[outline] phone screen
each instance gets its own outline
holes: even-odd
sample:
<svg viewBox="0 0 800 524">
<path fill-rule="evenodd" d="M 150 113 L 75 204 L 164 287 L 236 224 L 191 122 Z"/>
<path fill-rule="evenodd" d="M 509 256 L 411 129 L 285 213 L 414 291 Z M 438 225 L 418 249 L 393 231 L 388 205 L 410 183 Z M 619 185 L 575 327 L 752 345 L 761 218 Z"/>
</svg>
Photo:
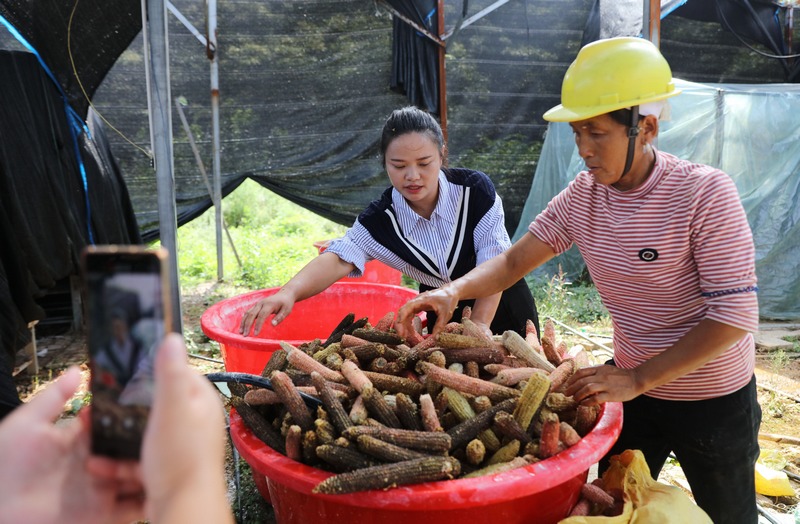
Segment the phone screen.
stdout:
<svg viewBox="0 0 800 524">
<path fill-rule="evenodd" d="M 84 277 L 86 285 L 88 340 L 91 374 L 90 385 L 92 394 L 91 411 L 91 437 L 93 453 L 117 458 L 138 459 L 152 400 L 153 388 L 153 370 L 155 354 L 169 324 L 168 291 L 166 283 L 166 251 L 162 249 L 154 250 L 133 246 L 90 246 L 84 253 Z"/>
</svg>

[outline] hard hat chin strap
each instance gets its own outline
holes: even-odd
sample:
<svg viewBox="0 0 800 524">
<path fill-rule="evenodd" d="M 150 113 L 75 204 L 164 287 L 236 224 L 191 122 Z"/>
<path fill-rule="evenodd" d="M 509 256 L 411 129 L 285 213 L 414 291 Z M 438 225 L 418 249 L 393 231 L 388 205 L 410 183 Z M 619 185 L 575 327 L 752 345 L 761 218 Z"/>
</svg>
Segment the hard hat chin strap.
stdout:
<svg viewBox="0 0 800 524">
<path fill-rule="evenodd" d="M 636 144 L 636 139 L 640 131 L 638 126 L 639 118 L 639 105 L 631 107 L 631 121 L 628 133 L 628 137 L 629 141 L 628 146 L 626 162 L 621 178 L 625 176 L 631 168 Z"/>
</svg>

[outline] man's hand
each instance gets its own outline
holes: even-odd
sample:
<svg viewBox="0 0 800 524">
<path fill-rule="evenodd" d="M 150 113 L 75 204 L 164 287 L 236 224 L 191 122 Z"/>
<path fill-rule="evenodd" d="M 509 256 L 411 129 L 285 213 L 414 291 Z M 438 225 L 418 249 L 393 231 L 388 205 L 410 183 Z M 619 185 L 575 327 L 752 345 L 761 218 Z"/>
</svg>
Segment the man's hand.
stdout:
<svg viewBox="0 0 800 524">
<path fill-rule="evenodd" d="M 444 328 L 451 318 L 458 304 L 458 297 L 450 285 L 445 286 L 421 294 L 408 302 L 399 309 L 395 324 L 395 328 L 401 337 L 406 337 L 413 329 L 411 324 L 413 316 L 424 311 L 433 311 L 437 316 L 436 326 L 428 326 L 429 333 L 437 334 Z"/>
<path fill-rule="evenodd" d="M 579 402 L 587 406 L 599 405 L 605 402 L 622 402 L 630 400 L 638 396 L 643 392 L 641 387 L 638 383 L 637 375 L 635 369 L 628 370 L 609 365 L 602 365 L 578 370 L 569 379 L 564 393 L 568 396 L 572 396 Z"/>
</svg>

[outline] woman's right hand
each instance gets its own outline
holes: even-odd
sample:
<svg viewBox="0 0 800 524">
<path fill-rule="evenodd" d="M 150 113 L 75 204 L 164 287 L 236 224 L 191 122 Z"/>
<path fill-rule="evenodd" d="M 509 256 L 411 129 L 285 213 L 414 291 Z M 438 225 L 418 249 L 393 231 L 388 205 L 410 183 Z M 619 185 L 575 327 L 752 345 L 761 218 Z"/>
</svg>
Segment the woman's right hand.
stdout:
<svg viewBox="0 0 800 524">
<path fill-rule="evenodd" d="M 277 325 L 287 317 L 291 312 L 295 302 L 294 296 L 284 288 L 276 293 L 261 300 L 246 311 L 243 315 L 239 329 L 239 333 L 245 336 L 249 336 L 252 328 L 254 335 L 258 335 L 264 323 L 269 316 L 275 314 L 271 322 L 273 326 Z"/>
</svg>

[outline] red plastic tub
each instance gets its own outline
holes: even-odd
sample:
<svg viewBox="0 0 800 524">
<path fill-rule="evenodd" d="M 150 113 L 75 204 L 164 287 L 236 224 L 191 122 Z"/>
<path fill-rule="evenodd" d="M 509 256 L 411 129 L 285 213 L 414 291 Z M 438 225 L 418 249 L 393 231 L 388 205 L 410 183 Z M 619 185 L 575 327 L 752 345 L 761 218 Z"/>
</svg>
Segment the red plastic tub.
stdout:
<svg viewBox="0 0 800 524">
<path fill-rule="evenodd" d="M 507 472 L 476 478 L 425 483 L 385 490 L 374 490 L 342 495 L 311 494 L 311 489 L 332 474 L 298 463 L 271 449 L 251 433 L 236 412 L 231 409 L 230 430 L 234 445 L 253 470 L 258 486 L 269 489 L 263 495 L 273 506 L 278 524 L 516 524 L 554 524 L 565 518 L 578 499 L 589 470 L 611 447 L 618 437 L 622 426 L 622 404 L 608 402 L 602 410 L 596 427 L 576 445 L 546 460 Z"/>
<path fill-rule="evenodd" d="M 277 292 L 279 288 L 260 290 L 223 300 L 208 308 L 201 317 L 201 327 L 206 335 L 219 343 L 226 369 L 230 371 L 260 374 L 273 352 L 280 348 L 279 342 L 284 341 L 295 346 L 319 338 L 324 340 L 348 313 L 353 312 L 359 318 L 367 316 L 373 324 L 389 311 L 394 311 L 418 294 L 416 290 L 399 286 L 375 283 L 337 282 L 318 295 L 296 303 L 291 314 L 276 327 L 267 321 L 258 336 L 243 337 L 238 331 L 243 313 L 261 299 Z"/>
<path fill-rule="evenodd" d="M 371 282 L 398 285 L 402 284 L 402 272 L 387 265 L 377 260 L 372 260 L 366 263 L 364 272 L 361 277 L 356 278 L 350 277 L 344 277 L 338 282 Z M 319 241 L 313 243 L 320 253 L 324 252 L 331 240 Z"/>
</svg>

